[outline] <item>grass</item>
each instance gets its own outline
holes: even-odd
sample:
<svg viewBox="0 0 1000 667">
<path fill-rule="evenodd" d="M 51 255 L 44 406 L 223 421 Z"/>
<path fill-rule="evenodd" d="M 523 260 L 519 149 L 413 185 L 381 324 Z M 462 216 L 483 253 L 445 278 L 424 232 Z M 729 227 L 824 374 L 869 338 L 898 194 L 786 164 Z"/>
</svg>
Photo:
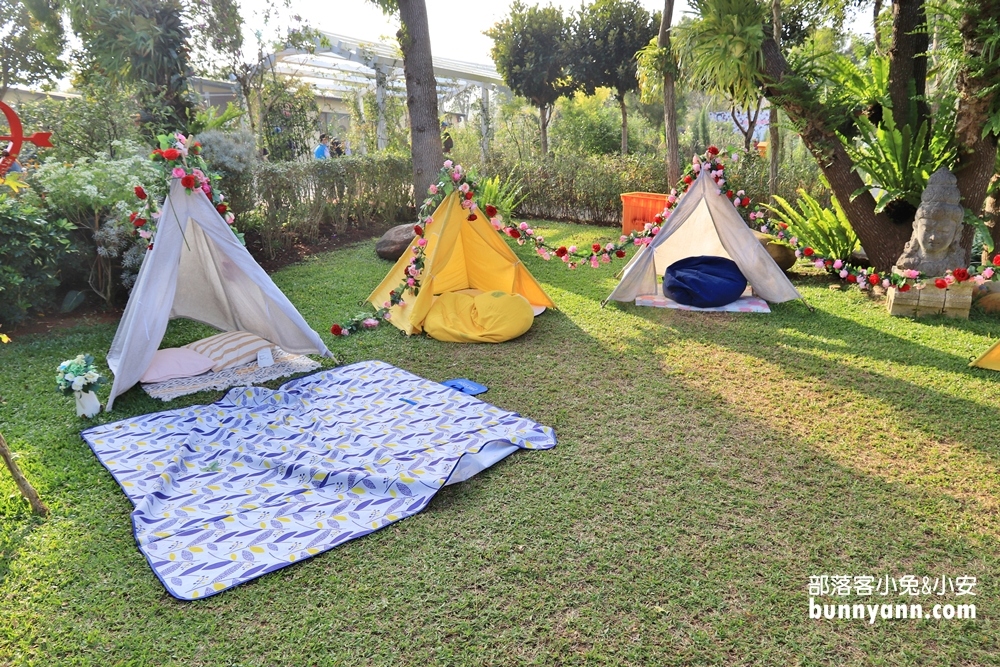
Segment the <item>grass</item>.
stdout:
<svg viewBox="0 0 1000 667">
<path fill-rule="evenodd" d="M 0 348 L 0 428 L 53 513 L 46 521 L 32 518 L 5 471 L 0 470 L 0 665 L 576 665 L 1000 665 L 998 586 L 1000 375 L 967 367 L 968 360 L 991 345 L 999 320 L 979 313 L 969 321 L 890 319 L 883 304 L 856 292 L 833 291 L 821 276 L 805 276 L 795 281 L 816 312 L 799 303 L 776 305 L 771 315 L 709 315 L 599 303 L 614 287 L 613 268 L 569 270 L 517 250 L 560 308 L 538 318 L 528 335 L 503 345 L 452 345 L 385 329 L 327 343 L 343 362 L 378 358 L 434 380 L 466 376 L 491 387 L 485 399 L 555 428 L 560 444 L 552 451 L 519 453 L 463 484 L 444 489 L 423 514 L 205 601 L 179 603 L 165 592 L 132 542 L 127 500 L 81 439 L 71 400 L 52 391 L 57 362 L 86 350 L 102 358 L 114 333 L 113 325 L 86 325 L 57 334 L 26 335 Z M 975 621 L 821 621 L 808 619 L 809 575 L 977 576 Z M 318 332 L 351 315 L 388 268 L 367 242 L 283 269 L 274 278 Z M 584 246 L 608 234 L 608 230 L 538 222 L 547 239 Z M 164 408 L 135 389 L 120 399 L 107 421 Z M 183 344 L 205 333 L 197 324 L 174 322 L 163 345 Z M 213 402 L 220 394 L 207 392 L 171 404 Z"/>
</svg>

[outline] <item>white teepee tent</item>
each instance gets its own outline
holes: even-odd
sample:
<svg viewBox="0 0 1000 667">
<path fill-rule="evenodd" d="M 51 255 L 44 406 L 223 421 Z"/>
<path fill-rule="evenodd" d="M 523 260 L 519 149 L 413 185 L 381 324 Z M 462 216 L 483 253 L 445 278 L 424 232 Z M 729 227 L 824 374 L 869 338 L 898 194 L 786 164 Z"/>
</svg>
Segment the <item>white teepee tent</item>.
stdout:
<svg viewBox="0 0 1000 667">
<path fill-rule="evenodd" d="M 248 331 L 277 345 L 289 353 L 332 356 L 321 339 L 240 242 L 206 196 L 200 191 L 188 192 L 174 179 L 163 207 L 152 249 L 147 252 L 106 360 L 115 377 L 106 407 L 111 410 L 115 398 L 136 384 L 149 366 L 161 342 L 170 319 L 180 317 L 196 320 L 225 331 Z"/>
<path fill-rule="evenodd" d="M 634 301 L 638 296 L 658 294 L 660 290 L 657 280 L 672 263 L 684 258 L 703 255 L 724 257 L 734 261 L 757 295 L 770 302 L 782 302 L 802 298 L 798 292 L 751 231 L 728 198 L 719 194 L 719 189 L 706 170 L 702 170 L 695 182 L 683 196 L 651 242 L 637 253 L 624 269 L 621 280 L 606 301 Z"/>
</svg>

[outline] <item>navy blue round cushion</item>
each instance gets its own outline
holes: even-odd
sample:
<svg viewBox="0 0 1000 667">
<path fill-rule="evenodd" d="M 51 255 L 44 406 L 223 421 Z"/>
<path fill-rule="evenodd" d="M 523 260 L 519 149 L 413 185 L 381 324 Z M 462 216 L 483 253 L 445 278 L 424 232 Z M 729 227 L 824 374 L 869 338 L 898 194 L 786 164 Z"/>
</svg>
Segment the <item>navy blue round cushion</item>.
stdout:
<svg viewBox="0 0 1000 667">
<path fill-rule="evenodd" d="M 681 304 L 704 308 L 724 306 L 740 298 L 747 286 L 747 281 L 734 261 L 726 258 L 715 256 L 697 256 L 683 259 L 673 263 L 667 269 L 664 276 L 663 287 L 664 295 Z"/>
</svg>

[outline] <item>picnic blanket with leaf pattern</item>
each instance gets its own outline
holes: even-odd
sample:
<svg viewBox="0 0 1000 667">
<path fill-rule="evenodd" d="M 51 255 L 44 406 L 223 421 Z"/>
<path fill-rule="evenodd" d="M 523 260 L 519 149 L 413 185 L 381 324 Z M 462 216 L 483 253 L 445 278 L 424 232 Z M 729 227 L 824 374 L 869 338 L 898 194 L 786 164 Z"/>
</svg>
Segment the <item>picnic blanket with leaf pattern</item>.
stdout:
<svg viewBox="0 0 1000 667">
<path fill-rule="evenodd" d="M 378 361 L 358 363 L 290 381 L 278 389 L 236 388 L 216 403 L 141 416 L 88 429 L 81 434 L 133 503 L 132 521 L 136 543 L 171 596 L 186 600 L 205 597 L 327 550 L 421 511 L 446 482 L 464 455 L 477 453 L 489 442 L 508 442 L 526 449 L 547 449 L 556 445 L 553 430 L 442 385 Z"/>
</svg>

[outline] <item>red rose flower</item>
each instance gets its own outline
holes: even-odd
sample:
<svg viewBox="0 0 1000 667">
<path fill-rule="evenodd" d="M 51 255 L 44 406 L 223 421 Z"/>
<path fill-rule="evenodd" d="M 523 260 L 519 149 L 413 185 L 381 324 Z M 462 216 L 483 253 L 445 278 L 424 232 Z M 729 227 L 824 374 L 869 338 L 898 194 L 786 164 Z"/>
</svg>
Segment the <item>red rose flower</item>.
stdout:
<svg viewBox="0 0 1000 667">
<path fill-rule="evenodd" d="M 522 236 L 519 230 L 515 228 L 509 228 L 509 229 L 508 233 L 511 238 L 518 239 Z"/>
<path fill-rule="evenodd" d="M 489 218 L 493 218 L 497 215 L 498 211 L 496 207 L 492 205 L 487 205 L 485 209 L 486 214 Z"/>
<path fill-rule="evenodd" d="M 413 230 L 416 236 L 419 237 L 423 236 L 424 231 L 420 225 L 414 225 Z"/>
<path fill-rule="evenodd" d="M 196 180 L 194 176 L 190 174 L 186 174 L 180 181 L 182 186 L 188 189 L 193 189 L 196 184 Z"/>
<path fill-rule="evenodd" d="M 715 166 L 715 170 L 720 171 L 724 171 L 724 165 L 720 163 L 717 164 L 713 166 Z"/>
<path fill-rule="evenodd" d="M 339 336 L 343 333 L 343 329 L 340 325 L 335 323 L 331 326 L 330 332 L 335 336 Z"/>
<path fill-rule="evenodd" d="M 967 269 L 963 268 L 958 268 L 953 271 L 953 274 L 952 274 L 956 281 L 963 282 L 969 280 L 970 275 Z"/>
<path fill-rule="evenodd" d="M 750 204 L 750 198 L 748 197 L 744 197 L 742 201 L 742 206 L 747 208 Z"/>
<path fill-rule="evenodd" d="M 993 258 L 992 262 L 994 266 L 996 266 L 1000 267 L 1000 254 L 999 254 Z"/>
<path fill-rule="evenodd" d="M 137 218 L 138 214 L 137 212 L 132 212 L 129 217 L 130 222 L 135 222 L 133 221 Z"/>
<path fill-rule="evenodd" d="M 732 199 L 734 195 L 734 192 L 731 190 L 727 190 L 726 194 L 727 198 Z"/>
<path fill-rule="evenodd" d="M 780 222 L 779 225 L 783 230 L 788 228 L 788 224 L 786 223 Z"/>
<path fill-rule="evenodd" d="M 811 257 L 814 253 L 815 252 L 811 247 L 807 247 L 803 250 L 803 254 L 807 257 Z"/>
<path fill-rule="evenodd" d="M 850 274 L 846 277 L 846 281 L 849 283 L 855 283 L 859 280 L 858 279 L 854 274 Z"/>
<path fill-rule="evenodd" d="M 224 203 L 221 203 L 215 206 L 217 211 L 220 215 L 224 215 L 228 210 L 228 205 Z"/>
<path fill-rule="evenodd" d="M 868 280 L 871 285 L 876 285 L 879 281 L 879 276 L 877 273 L 873 273 L 868 276 Z"/>
<path fill-rule="evenodd" d="M 707 152 L 709 155 L 714 156 L 719 154 L 719 149 L 713 145 L 708 147 Z"/>
<path fill-rule="evenodd" d="M 475 213 L 471 213 L 468 217 L 467 220 L 471 222 L 471 221 L 475 221 L 477 219 L 477 215 Z"/>
<path fill-rule="evenodd" d="M 174 161 L 180 158 L 181 154 L 178 150 L 173 148 L 168 148 L 170 149 L 163 150 L 161 154 L 163 158 L 169 161 Z"/>
<path fill-rule="evenodd" d="M 623 258 L 626 256 L 626 252 L 623 250 L 616 250 L 615 255 L 619 258 Z"/>
<path fill-rule="evenodd" d="M 473 191 L 469 191 L 465 193 L 465 200 L 469 200 L 473 199 L 474 195 Z"/>
<path fill-rule="evenodd" d="M 908 283 L 904 283 L 898 288 L 900 292 L 906 292 L 910 290 L 912 286 Z"/>
<path fill-rule="evenodd" d="M 662 214 L 660 213 L 659 213 L 654 216 L 654 222 L 658 223 L 662 223 L 664 219 Z"/>
<path fill-rule="evenodd" d="M 153 243 L 149 244 L 147 250 L 150 251 L 153 249 Z"/>
<path fill-rule="evenodd" d="M 592 248 L 593 252 L 598 253 L 601 249 L 601 245 L 598 243 L 594 243 L 593 245 L 592 243 Z"/>
<path fill-rule="evenodd" d="M 693 178 L 689 175 L 685 175 L 683 178 L 683 182 L 688 185 L 689 185 L 693 182 Z"/>
<path fill-rule="evenodd" d="M 568 254 L 568 249 L 564 246 L 560 246 L 559 248 L 555 250 L 554 254 L 558 257 L 562 258 Z"/>
<path fill-rule="evenodd" d="M 147 194 L 141 186 L 135 186 L 134 191 L 137 198 L 141 200 L 145 200 L 147 198 Z"/>
<path fill-rule="evenodd" d="M 132 220 L 132 224 L 133 224 L 135 228 L 139 228 L 145 225 L 147 221 L 146 220 L 142 218 L 137 217 Z"/>
<path fill-rule="evenodd" d="M 946 289 L 948 285 L 947 281 L 942 278 L 937 278 L 934 282 L 935 286 L 939 289 Z"/>
</svg>

